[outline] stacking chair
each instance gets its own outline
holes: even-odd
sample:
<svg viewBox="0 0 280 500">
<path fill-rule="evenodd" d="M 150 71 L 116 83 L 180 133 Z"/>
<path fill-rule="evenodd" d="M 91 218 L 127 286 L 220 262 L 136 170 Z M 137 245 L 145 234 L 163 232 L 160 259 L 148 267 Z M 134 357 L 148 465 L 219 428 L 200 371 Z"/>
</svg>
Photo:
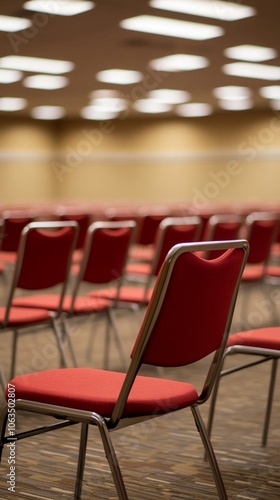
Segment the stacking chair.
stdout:
<svg viewBox="0 0 280 500">
<path fill-rule="evenodd" d="M 207 224 L 205 230 L 204 241 L 219 241 L 237 239 L 240 237 L 240 233 L 242 226 L 244 220 L 242 216 L 233 214 L 216 214 L 218 215 L 213 215 L 208 219 Z M 208 259 L 216 258 L 219 256 L 219 252 L 215 251 L 203 256 Z"/>
<path fill-rule="evenodd" d="M 155 254 L 152 263 L 136 263 L 128 264 L 125 269 L 125 279 L 130 274 L 133 281 L 140 277 L 140 285 L 123 285 L 119 288 L 100 289 L 89 293 L 89 297 L 104 297 L 114 299 L 119 306 L 126 304 L 132 304 L 140 306 L 146 306 L 152 294 L 154 281 L 169 250 L 176 244 L 197 241 L 199 239 L 201 228 L 201 221 L 199 217 L 195 216 L 185 217 L 166 218 L 161 221 L 158 229 L 155 247 Z"/>
<path fill-rule="evenodd" d="M 70 213 L 66 212 L 60 215 L 60 220 L 65 221 L 69 221 L 73 220 L 77 222 L 79 229 L 77 241 L 75 250 L 73 256 L 73 262 L 80 262 L 82 258 L 83 254 L 84 247 L 86 239 L 88 228 L 91 222 L 91 218 L 90 214 L 86 213 Z"/>
<path fill-rule="evenodd" d="M 208 420 L 208 434 L 210 435 L 212 430 L 218 390 L 221 378 L 225 376 L 247 368 L 254 367 L 264 362 L 271 361 L 271 372 L 265 417 L 262 435 L 262 446 L 265 447 L 267 443 L 268 433 L 272 407 L 278 361 L 280 357 L 280 326 L 275 327 L 268 327 L 253 329 L 232 334 L 229 338 L 227 343 L 227 347 L 224 354 L 224 363 L 227 356 L 236 354 L 241 355 L 245 355 L 245 362 L 229 368 L 222 368 L 217 380 L 212 394 Z M 254 359 L 249 361 L 250 356 Z"/>
<path fill-rule="evenodd" d="M 169 215 L 166 210 L 159 213 L 142 213 L 140 212 L 137 221 L 137 231 L 135 243 L 131 248 L 129 254 L 130 259 L 137 261 L 150 262 L 153 260 L 155 251 L 155 242 L 157 235 L 157 231 L 161 221 L 165 219 Z"/>
<path fill-rule="evenodd" d="M 17 253 L 22 231 L 23 229 L 28 223 L 33 222 L 34 218 L 33 216 L 29 216 L 24 214 L 21 216 L 12 212 L 5 211 L 2 215 L 1 225 L 0 248 L 0 262 L 7 266 L 13 266 L 15 262 L 17 257 Z"/>
<path fill-rule="evenodd" d="M 59 318 L 66 289 L 73 251 L 76 243 L 77 233 L 77 224 L 73 222 L 45 222 L 37 223 L 33 222 L 24 227 L 20 241 L 6 306 L 0 307 L 0 332 L 13 331 L 13 339 L 11 369 L 10 379 L 14 376 L 16 360 L 17 341 L 19 334 L 34 332 L 33 327 L 51 327 L 55 336 L 62 362 L 66 367 L 66 363 L 60 334 L 57 324 L 57 319 Z M 55 311 L 48 311 L 43 303 L 39 309 L 33 310 L 24 306 L 15 308 L 14 304 L 18 292 L 28 294 L 35 291 L 40 291 L 60 285 L 58 305 Z M 24 299 L 28 298 L 25 294 Z"/>
<path fill-rule="evenodd" d="M 80 500 L 89 424 L 98 427 L 119 500 L 127 500 L 128 496 L 111 439 L 110 433 L 119 429 L 168 414 L 174 413 L 173 421 L 175 425 L 177 411 L 190 408 L 210 463 L 220 500 L 227 500 L 227 495 L 213 448 L 207 434 L 199 408 L 209 397 L 219 371 L 228 335 L 239 283 L 249 248 L 245 240 L 227 242 L 179 244 L 173 247 L 167 255 L 157 279 L 153 293 L 131 354 L 131 363 L 126 373 L 86 368 L 70 368 L 46 371 L 14 378 L 10 383 L 16 396 L 15 411 L 22 410 L 35 414 L 52 416 L 56 419 L 52 425 L 25 431 L 13 438 L 18 440 L 71 425 L 81 424 L 80 445 L 74 500 Z M 201 391 L 192 383 L 139 375 L 142 364 L 164 367 L 181 367 L 195 363 L 203 358 L 207 361 L 206 378 Z M 1 451 L 10 438 L 5 434 L 8 412 L 8 404 L 3 409 L 0 419 Z M 218 259 L 207 261 L 195 255 L 196 250 L 221 250 L 225 251 Z"/>
<path fill-rule="evenodd" d="M 135 228 L 135 221 L 109 222 L 93 222 L 88 229 L 83 258 L 80 265 L 76 265 L 76 277 L 72 292 L 64 296 L 61 308 L 63 314 L 61 318 L 67 338 L 71 339 L 71 332 L 69 326 L 69 320 L 75 318 L 79 321 L 83 317 L 93 316 L 101 314 L 106 316 L 108 328 L 106 332 L 104 362 L 104 367 L 107 367 L 110 338 L 109 327 L 111 327 L 115 341 L 119 350 L 123 365 L 127 365 L 126 360 L 119 337 L 117 328 L 112 311 L 113 301 L 106 298 L 82 296 L 80 292 L 82 283 L 86 283 L 96 287 L 113 283 L 118 287 L 120 287 L 128 252 Z M 56 311 L 60 303 L 57 294 L 47 294 L 33 295 L 16 299 L 13 303 L 14 306 L 22 306 L 35 309 L 44 307 L 51 311 Z M 70 342 L 71 355 L 74 365 L 77 365 L 75 355 Z"/>
</svg>

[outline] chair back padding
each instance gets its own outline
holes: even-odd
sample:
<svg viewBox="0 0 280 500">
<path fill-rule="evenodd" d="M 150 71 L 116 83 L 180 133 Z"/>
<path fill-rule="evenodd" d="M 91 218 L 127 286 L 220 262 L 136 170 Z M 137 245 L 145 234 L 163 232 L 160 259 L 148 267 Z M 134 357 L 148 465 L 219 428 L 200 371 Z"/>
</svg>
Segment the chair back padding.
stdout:
<svg viewBox="0 0 280 500">
<path fill-rule="evenodd" d="M 21 236 L 22 231 L 27 224 L 34 220 L 30 217 L 4 217 L 3 222 L 2 235 L 1 240 L 1 251 L 10 252 L 17 252 Z"/>
<path fill-rule="evenodd" d="M 142 217 L 139 217 L 138 226 L 138 234 L 136 242 L 137 244 L 146 246 L 154 243 L 159 225 L 163 219 L 167 218 L 167 213 L 163 214 L 150 214 L 142 215 Z"/>
<path fill-rule="evenodd" d="M 83 213 L 81 214 L 74 214 L 66 213 L 60 216 L 60 221 L 76 221 L 78 224 L 79 229 L 77 241 L 76 245 L 76 249 L 82 249 L 84 246 L 86 238 L 88 228 L 90 225 L 91 220 L 91 216 L 88 214 Z"/>
<path fill-rule="evenodd" d="M 26 236 L 25 240 L 23 241 L 24 249 L 19 273 L 17 283 L 17 287 L 27 290 L 37 290 L 51 287 L 64 282 L 67 275 L 69 262 L 67 262 L 72 251 L 76 228 L 74 225 L 69 227 L 59 228 L 57 230 L 35 229 L 29 231 Z"/>
<path fill-rule="evenodd" d="M 208 261 L 190 252 L 179 253 L 174 263 L 171 276 L 166 289 L 161 306 L 154 323 L 150 337 L 142 356 L 142 362 L 146 364 L 169 367 L 181 366 L 189 364 L 203 358 L 220 347 L 226 330 L 229 313 L 244 260 L 244 251 L 241 247 L 227 250 L 217 259 Z M 139 340 L 143 331 L 143 327 L 139 333 Z M 154 295 L 158 292 L 155 286 Z M 149 307 L 146 316 L 150 314 Z M 135 351 L 134 347 L 132 357 Z"/>
<path fill-rule="evenodd" d="M 207 226 L 207 231 L 205 236 L 205 240 L 212 241 L 235 240 L 239 238 L 242 225 L 243 221 L 243 217 L 235 215 L 230 214 L 222 215 L 214 215 L 209 218 Z M 221 250 L 216 250 L 207 253 L 206 258 L 209 259 L 214 259 L 220 256 L 224 252 Z"/>
<path fill-rule="evenodd" d="M 116 280 L 122 275 L 133 233 L 136 225 L 135 221 L 122 221 L 118 222 L 112 222 L 94 223 L 90 226 L 85 251 L 84 261 L 82 264 L 80 279 L 89 283 L 100 284 L 110 283 Z"/>
<path fill-rule="evenodd" d="M 153 268 L 153 275 L 156 276 L 159 272 L 165 258 L 170 249 L 177 244 L 197 241 L 201 230 L 201 219 L 195 216 L 194 217 L 170 218 L 166 218 L 160 223 L 157 234 L 157 241 L 159 250 L 155 256 L 155 260 Z"/>
<path fill-rule="evenodd" d="M 245 236 L 249 242 L 250 248 L 247 264 L 259 264 L 266 263 L 270 255 L 271 247 L 276 237 L 279 221 L 278 215 L 271 213 L 252 213 L 247 217 L 246 221 L 247 233 Z"/>
</svg>

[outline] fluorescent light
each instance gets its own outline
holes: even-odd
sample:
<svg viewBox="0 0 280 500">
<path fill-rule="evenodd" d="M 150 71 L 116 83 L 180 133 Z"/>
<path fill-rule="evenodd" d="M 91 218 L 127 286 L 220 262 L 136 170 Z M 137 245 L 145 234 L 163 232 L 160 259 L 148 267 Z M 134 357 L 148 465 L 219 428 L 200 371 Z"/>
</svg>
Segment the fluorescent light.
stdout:
<svg viewBox="0 0 280 500">
<path fill-rule="evenodd" d="M 22 98 L 10 97 L 2 97 L 4 98 L 0 98 L 0 111 L 9 111 L 9 112 L 22 110 L 26 107 L 27 103 L 26 99 Z"/>
<path fill-rule="evenodd" d="M 256 11 L 254 8 L 231 2 L 215 0 L 171 0 L 150 0 L 149 5 L 154 8 L 172 11 L 186 14 L 202 16 L 210 18 L 219 19 L 225 21 L 233 21 L 249 17 L 255 15 Z"/>
<path fill-rule="evenodd" d="M 21 79 L 23 75 L 21 72 L 12 70 L 0 69 L 0 83 L 4 84 L 8 84 L 16 82 L 20 80 L 22 80 Z"/>
<path fill-rule="evenodd" d="M 177 104 L 185 102 L 189 100 L 190 99 L 190 95 L 188 92 L 179 90 L 171 89 L 159 89 L 148 92 L 147 97 L 156 100 L 156 101 L 168 104 Z"/>
<path fill-rule="evenodd" d="M 232 47 L 225 49 L 224 54 L 228 57 L 234 59 L 238 59 L 244 61 L 256 62 L 260 62 L 272 59 L 277 57 L 277 51 L 272 48 L 253 45 L 246 44 L 248 45 L 241 45 Z"/>
<path fill-rule="evenodd" d="M 118 113 L 125 110 L 127 107 L 127 103 L 125 99 L 110 97 L 112 98 L 96 98 L 91 101 L 90 106 L 92 106 L 98 110 L 107 112 L 111 112 L 112 111 Z"/>
<path fill-rule="evenodd" d="M 223 68 L 224 73 L 232 76 L 236 76 L 250 78 L 254 78 L 268 80 L 280 80 L 280 66 L 274 66 L 262 64 L 251 63 L 239 62 L 235 62 L 237 63 L 232 63 L 224 65 Z"/>
<path fill-rule="evenodd" d="M 184 104 L 177 106 L 176 110 L 176 114 L 182 117 L 201 117 L 210 115 L 213 111 L 212 106 L 206 103 L 187 103 L 189 104 Z"/>
<path fill-rule="evenodd" d="M 234 100 L 226 100 L 228 99 L 219 101 L 219 106 L 223 109 L 231 111 L 238 111 L 250 109 L 254 106 L 252 100 L 248 99 Z"/>
<path fill-rule="evenodd" d="M 169 104 L 158 102 L 157 100 L 149 99 L 141 99 L 137 101 L 136 101 L 133 106 L 135 110 L 139 112 L 153 114 L 162 113 L 167 112 L 171 110 L 171 106 Z"/>
<path fill-rule="evenodd" d="M 53 90 L 63 88 L 68 85 L 69 79 L 63 76 L 50 75 L 38 74 L 40 75 L 35 75 L 24 78 L 23 84 L 25 87 L 38 89 L 49 90 Z"/>
<path fill-rule="evenodd" d="M 272 86 L 268 86 L 260 88 L 259 91 L 260 95 L 265 98 L 270 99 L 276 99 L 276 100 L 280 99 L 280 85 L 270 85 Z"/>
<path fill-rule="evenodd" d="M 34 107 L 31 111 L 31 115 L 33 118 L 45 120 L 53 120 L 62 118 L 65 114 L 65 111 L 63 107 L 59 106 L 36 106 L 38 107 Z"/>
<path fill-rule="evenodd" d="M 96 79 L 104 83 L 110 83 L 124 85 L 137 83 L 141 81 L 143 77 L 142 73 L 136 71 L 120 69 L 112 69 L 108 70 L 101 71 L 96 75 Z"/>
<path fill-rule="evenodd" d="M 54 15 L 70 16 L 79 14 L 90 10 L 94 8 L 94 3 L 90 1 L 60 0 L 49 1 L 39 0 L 32 0 L 24 3 L 23 6 L 24 9 L 38 12 L 42 12 Z"/>
<path fill-rule="evenodd" d="M 69 61 L 40 58 L 33 57 L 19 56 L 11 55 L 0 58 L 0 67 L 2 68 L 15 69 L 24 71 L 28 71 L 37 73 L 39 72 L 43 73 L 60 74 L 66 73 L 74 69 L 74 63 Z"/>
<path fill-rule="evenodd" d="M 176 54 L 152 60 L 149 64 L 150 67 L 158 71 L 176 72 L 183 71 L 189 71 L 204 68 L 208 66 L 209 62 L 207 58 L 200 56 L 191 55 L 187 54 Z"/>
<path fill-rule="evenodd" d="M 112 111 L 105 111 L 93 105 L 92 106 L 88 106 L 83 108 L 80 113 L 83 118 L 91 120 L 99 120 L 97 121 L 110 120 L 115 118 L 118 116 L 118 112 Z"/>
<path fill-rule="evenodd" d="M 166 36 L 169 36 L 186 39 L 201 40 L 205 40 L 218 37 L 224 34 L 223 28 L 216 26 L 173 19 L 147 15 L 142 15 L 132 18 L 126 19 L 120 22 L 120 27 L 129 30 Z"/>
<path fill-rule="evenodd" d="M 118 98 L 122 95 L 118 90 L 104 89 L 93 90 L 89 95 L 90 99 L 107 98 Z"/>
<path fill-rule="evenodd" d="M 0 15 L 0 31 L 9 32 L 15 32 L 29 28 L 32 24 L 32 22 L 28 19 L 21 18 L 9 16 L 6 16 Z"/>
<path fill-rule="evenodd" d="M 221 99 L 235 100 L 239 100 L 246 99 L 251 96 L 252 92 L 251 91 L 248 87 L 237 86 L 233 86 L 227 85 L 229 86 L 218 87 L 213 90 L 213 94 L 216 98 Z"/>
</svg>

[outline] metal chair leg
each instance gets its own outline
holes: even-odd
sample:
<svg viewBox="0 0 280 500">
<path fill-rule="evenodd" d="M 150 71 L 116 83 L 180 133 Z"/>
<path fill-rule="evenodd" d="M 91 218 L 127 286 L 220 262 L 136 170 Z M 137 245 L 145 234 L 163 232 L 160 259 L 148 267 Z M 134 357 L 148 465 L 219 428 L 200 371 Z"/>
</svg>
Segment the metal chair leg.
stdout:
<svg viewBox="0 0 280 500">
<path fill-rule="evenodd" d="M 80 500 L 81 496 L 84 471 L 86 452 L 87 441 L 88 435 L 88 424 L 82 422 L 81 427 L 80 441 L 79 454 L 77 471 L 75 489 L 74 500 Z"/>
<path fill-rule="evenodd" d="M 61 333 L 58 327 L 56 320 L 53 317 L 52 319 L 52 327 L 57 344 L 60 356 L 61 362 L 61 367 L 63 368 L 67 367 L 67 363 L 64 351 Z"/>
<path fill-rule="evenodd" d="M 227 500 L 228 498 L 220 471 L 214 451 L 203 421 L 199 411 L 197 407 L 191 406 L 192 413 L 203 444 L 210 464 L 220 500 Z"/>
<path fill-rule="evenodd" d="M 17 344 L 18 336 L 18 332 L 19 331 L 15 330 L 13 332 L 12 352 L 11 366 L 10 373 L 10 380 L 14 379 L 16 360 Z"/>
<path fill-rule="evenodd" d="M 269 390 L 267 403 L 265 419 L 263 430 L 262 439 L 262 446 L 265 447 L 267 443 L 267 439 L 270 420 L 272 407 L 273 397 L 275 385 L 277 369 L 278 365 L 278 358 L 276 358 L 272 360 L 271 374 Z"/>
<path fill-rule="evenodd" d="M 1 461 L 2 455 L 4 447 L 4 441 L 6 428 L 8 416 L 8 406 L 6 405 L 3 409 L 0 415 L 0 463 Z"/>
</svg>

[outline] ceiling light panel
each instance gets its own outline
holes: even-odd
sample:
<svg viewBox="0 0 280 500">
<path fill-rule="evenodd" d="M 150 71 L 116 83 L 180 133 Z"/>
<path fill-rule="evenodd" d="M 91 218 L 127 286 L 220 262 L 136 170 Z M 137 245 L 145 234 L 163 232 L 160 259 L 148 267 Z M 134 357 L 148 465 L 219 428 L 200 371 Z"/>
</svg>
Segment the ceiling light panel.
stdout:
<svg viewBox="0 0 280 500">
<path fill-rule="evenodd" d="M 176 107 L 176 113 L 178 116 L 185 117 L 201 117 L 211 115 L 213 111 L 212 106 L 206 103 L 189 103 L 187 104 L 183 104 Z"/>
<path fill-rule="evenodd" d="M 23 84 L 25 87 L 30 88 L 46 90 L 54 90 L 66 87 L 69 82 L 68 78 L 62 76 L 50 75 L 38 74 L 40 75 L 35 75 L 24 78 Z"/>
<path fill-rule="evenodd" d="M 4 16 L 0 15 L 0 31 L 9 32 L 15 32 L 23 30 L 29 28 L 32 24 L 32 22 L 28 19 L 20 18 L 9 16 Z"/>
<path fill-rule="evenodd" d="M 79 14 L 90 10 L 94 8 L 94 3 L 90 1 L 60 0 L 49 1 L 41 0 L 32 0 L 24 3 L 23 6 L 24 9 L 39 12 L 47 13 L 52 15 L 71 16 Z"/>
<path fill-rule="evenodd" d="M 253 63 L 237 62 L 228 64 L 223 66 L 223 72 L 229 75 L 234 76 L 249 78 L 254 78 L 266 80 L 280 80 L 280 66 L 275 66 Z"/>
<path fill-rule="evenodd" d="M 48 59 L 42 58 L 31 57 L 10 55 L 0 58 L 0 68 L 14 69 L 24 71 L 32 72 L 36 73 L 41 72 L 41 73 L 60 74 L 66 73 L 72 71 L 74 68 L 74 63 L 69 61 Z"/>
<path fill-rule="evenodd" d="M 238 59 L 243 61 L 256 62 L 261 62 L 272 59 L 277 57 L 277 51 L 272 48 L 253 45 L 240 45 L 225 49 L 224 54 L 228 57 L 234 59 Z"/>
<path fill-rule="evenodd" d="M 280 85 L 270 85 L 272 86 L 268 86 L 260 88 L 259 91 L 260 95 L 265 98 L 269 99 L 273 99 L 280 100 Z"/>
<path fill-rule="evenodd" d="M 0 111 L 6 111 L 10 112 L 17 111 L 24 109 L 27 105 L 27 103 L 26 99 L 22 98 L 10 97 L 4 97 L 0 98 Z"/>
<path fill-rule="evenodd" d="M 22 79 L 23 75 L 20 71 L 11 70 L 5 69 L 0 69 L 0 83 L 4 84 L 8 84 L 16 82 Z"/>
<path fill-rule="evenodd" d="M 84 119 L 102 121 L 109 120 L 117 118 L 117 117 L 119 113 L 111 110 L 110 111 L 104 110 L 101 109 L 93 105 L 82 108 L 80 114 Z"/>
<path fill-rule="evenodd" d="M 241 100 L 223 100 L 219 101 L 219 105 L 222 109 L 230 111 L 239 111 L 251 109 L 253 106 L 253 101 L 249 99 L 243 99 Z"/>
<path fill-rule="evenodd" d="M 138 83 L 142 80 L 143 76 L 141 72 L 129 70 L 119 69 L 110 69 L 108 70 L 101 71 L 96 75 L 96 79 L 104 83 L 109 83 L 123 85 Z"/>
<path fill-rule="evenodd" d="M 158 102 L 157 100 L 149 99 L 141 99 L 137 101 L 136 101 L 133 106 L 135 110 L 139 112 L 151 114 L 155 114 L 169 112 L 171 109 L 171 105 L 164 103 Z"/>
<path fill-rule="evenodd" d="M 179 20 L 147 15 L 141 15 L 133 18 L 126 19 L 120 22 L 120 27 L 124 29 L 141 32 L 179 38 L 197 40 L 206 40 L 218 37 L 224 34 L 223 28 L 216 26 Z"/>
<path fill-rule="evenodd" d="M 49 120 L 54 120 L 62 118 L 65 114 L 65 110 L 63 107 L 59 106 L 36 106 L 38 107 L 34 107 L 31 111 L 31 116 L 36 119 Z"/>
<path fill-rule="evenodd" d="M 226 21 L 234 21 L 252 16 L 256 14 L 256 10 L 254 8 L 236 3 L 216 0 L 166 0 L 151 0 L 149 5 L 154 8 L 176 12 L 186 14 L 194 15 Z"/>
<path fill-rule="evenodd" d="M 113 98 L 96 98 L 91 101 L 90 105 L 95 107 L 96 109 L 97 110 L 109 112 L 112 111 L 118 113 L 124 111 L 127 107 L 127 103 L 125 99 L 117 98 L 111 97 Z"/>
<path fill-rule="evenodd" d="M 150 61 L 149 66 L 153 69 L 159 71 L 175 72 L 186 71 L 190 71 L 204 68 L 209 65 L 209 61 L 206 57 L 184 54 L 176 54 L 156 59 Z"/>
<path fill-rule="evenodd" d="M 191 96 L 188 92 L 180 90 L 170 89 L 159 89 L 148 92 L 147 97 L 156 100 L 156 101 L 168 104 L 177 104 L 185 102 L 189 100 Z"/>
<path fill-rule="evenodd" d="M 218 99 L 238 100 L 247 99 L 251 96 L 252 92 L 248 87 L 239 86 L 235 86 L 227 85 L 229 86 L 218 87 L 214 89 L 213 90 L 213 95 Z"/>
</svg>

